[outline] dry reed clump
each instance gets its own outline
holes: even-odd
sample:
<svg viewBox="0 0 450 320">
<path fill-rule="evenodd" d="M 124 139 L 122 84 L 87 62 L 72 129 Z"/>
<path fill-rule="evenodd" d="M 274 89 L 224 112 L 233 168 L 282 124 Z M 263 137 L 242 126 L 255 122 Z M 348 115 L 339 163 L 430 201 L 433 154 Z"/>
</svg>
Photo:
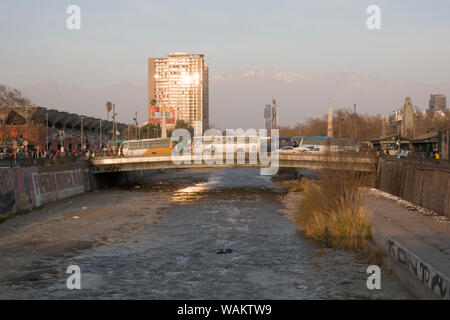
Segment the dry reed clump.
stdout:
<svg viewBox="0 0 450 320">
<path fill-rule="evenodd" d="M 377 265 L 381 267 L 385 266 L 384 265 L 384 261 L 383 258 L 388 256 L 385 251 L 381 248 L 377 246 L 375 246 L 369 250 L 368 259 L 369 264 L 373 265 Z"/>
<path fill-rule="evenodd" d="M 366 246 L 371 237 L 371 224 L 369 220 L 369 214 L 363 187 L 368 184 L 368 175 L 349 170 L 329 170 L 321 173 L 319 182 L 309 182 L 304 184 L 304 194 L 295 215 L 295 219 L 296 223 L 302 225 L 305 230 L 305 236 L 325 242 L 328 245 L 335 248 L 356 251 L 362 251 Z"/>
</svg>

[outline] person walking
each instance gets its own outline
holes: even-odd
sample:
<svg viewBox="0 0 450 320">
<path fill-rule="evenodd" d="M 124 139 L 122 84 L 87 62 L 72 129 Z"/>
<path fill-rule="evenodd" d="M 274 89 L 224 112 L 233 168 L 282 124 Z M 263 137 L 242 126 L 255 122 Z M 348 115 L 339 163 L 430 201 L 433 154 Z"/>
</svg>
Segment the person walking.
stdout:
<svg viewBox="0 0 450 320">
<path fill-rule="evenodd" d="M 10 168 L 13 168 L 13 166 L 15 155 L 13 150 L 10 155 Z"/>
</svg>

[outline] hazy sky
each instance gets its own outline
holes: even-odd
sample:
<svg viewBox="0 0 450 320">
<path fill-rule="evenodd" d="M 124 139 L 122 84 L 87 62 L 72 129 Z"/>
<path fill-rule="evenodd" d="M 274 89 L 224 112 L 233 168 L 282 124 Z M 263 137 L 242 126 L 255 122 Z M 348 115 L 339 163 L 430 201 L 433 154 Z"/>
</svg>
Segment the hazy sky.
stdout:
<svg viewBox="0 0 450 320">
<path fill-rule="evenodd" d="M 0 83 L 15 86 L 51 79 L 69 82 L 87 87 L 98 87 L 124 81 L 146 80 L 146 58 L 150 56 L 163 56 L 170 52 L 183 52 L 204 53 L 211 66 L 211 74 L 222 74 L 235 70 L 266 67 L 277 67 L 293 71 L 324 71 L 347 70 L 374 75 L 387 80 L 411 80 L 428 83 L 450 82 L 450 0 L 333 0 L 327 1 L 313 0 L 241 1 L 195 0 L 185 1 L 119 0 L 70 0 L 1 0 L 0 5 Z M 66 8 L 73 3 L 81 7 L 81 30 L 71 31 L 66 28 Z M 381 31 L 371 31 L 366 28 L 367 8 L 371 3 L 381 7 Z"/>
</svg>

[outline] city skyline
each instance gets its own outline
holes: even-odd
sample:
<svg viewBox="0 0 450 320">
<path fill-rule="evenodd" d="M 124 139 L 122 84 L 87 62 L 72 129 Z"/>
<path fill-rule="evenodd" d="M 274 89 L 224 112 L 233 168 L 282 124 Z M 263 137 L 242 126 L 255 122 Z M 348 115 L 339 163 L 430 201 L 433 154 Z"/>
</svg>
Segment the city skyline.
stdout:
<svg viewBox="0 0 450 320">
<path fill-rule="evenodd" d="M 428 103 L 428 95 L 433 93 L 450 95 L 450 63 L 446 57 L 450 51 L 450 44 L 445 41 L 433 41 L 437 38 L 445 39 L 450 24 L 445 13 L 450 6 L 446 1 L 434 1 L 435 5 L 430 6 L 417 1 L 377 1 L 381 11 L 381 30 L 369 30 L 366 25 L 369 1 L 348 1 L 344 3 L 300 1 L 283 1 L 276 4 L 266 1 L 252 1 L 224 7 L 216 3 L 202 1 L 188 4 L 181 2 L 169 5 L 159 1 L 77 1 L 81 11 L 81 30 L 69 30 L 66 25 L 68 2 L 46 1 L 38 5 L 5 0 L 0 5 L 0 12 L 7 13 L 1 21 L 4 49 L 0 54 L 0 83 L 25 90 L 33 101 L 45 107 L 84 112 L 94 116 L 103 116 L 103 105 L 106 100 L 116 99 L 122 121 L 131 122 L 137 110 L 140 122 L 148 117 L 147 92 L 141 92 L 147 85 L 147 58 L 165 56 L 171 52 L 202 52 L 210 65 L 210 123 L 225 127 L 239 127 L 262 126 L 260 119 L 253 114 L 272 96 L 280 102 L 280 125 L 292 125 L 309 117 L 325 113 L 329 100 L 338 108 L 357 103 L 360 111 L 375 114 L 388 112 L 400 105 L 405 96 L 411 96 L 423 109 Z M 384 99 L 374 87 L 379 84 L 399 88 L 397 96 Z M 321 90 L 319 99 L 313 100 L 308 97 L 309 91 L 314 91 L 316 78 L 328 79 Z M 267 69 L 281 70 L 267 79 L 240 75 L 252 73 L 263 73 Z M 240 118 L 221 113 L 225 107 L 233 114 L 245 108 L 247 114 Z M 244 83 L 242 88 L 226 81 L 229 77 L 237 75 Z M 67 87 L 71 87 L 85 97 L 64 96 Z M 44 87 L 48 92 L 35 94 L 33 87 Z M 135 93 L 142 96 L 122 98 Z M 255 96 L 247 97 L 246 92 L 254 92 Z M 88 102 L 87 96 L 96 96 Z M 308 81 L 302 82 L 301 77 L 305 77 Z"/>
<path fill-rule="evenodd" d="M 221 127 L 263 127 L 261 116 L 261 108 L 274 97 L 277 101 L 280 109 L 279 120 L 281 126 L 293 125 L 310 117 L 324 116 L 327 112 L 328 103 L 332 102 L 335 109 L 350 107 L 357 103 L 357 111 L 362 114 L 367 113 L 372 115 L 389 113 L 402 107 L 405 97 L 410 95 L 414 105 L 423 110 L 428 109 L 430 94 L 441 93 L 450 96 L 450 88 L 449 84 L 428 85 L 418 82 L 405 81 L 393 82 L 367 75 L 352 72 L 308 73 L 300 73 L 271 68 L 253 70 L 244 70 L 221 75 L 210 76 L 210 124 Z M 128 123 L 134 123 L 132 119 L 137 111 L 140 124 L 148 119 L 147 80 L 119 83 L 101 88 L 93 89 L 57 81 L 44 81 L 20 88 L 31 100 L 39 105 L 66 111 L 74 110 L 91 116 L 106 117 L 104 105 L 106 97 L 114 101 L 119 112 L 119 120 Z M 238 117 L 235 115 L 242 110 L 247 110 Z M 147 69 L 146 63 L 142 68 Z"/>
</svg>

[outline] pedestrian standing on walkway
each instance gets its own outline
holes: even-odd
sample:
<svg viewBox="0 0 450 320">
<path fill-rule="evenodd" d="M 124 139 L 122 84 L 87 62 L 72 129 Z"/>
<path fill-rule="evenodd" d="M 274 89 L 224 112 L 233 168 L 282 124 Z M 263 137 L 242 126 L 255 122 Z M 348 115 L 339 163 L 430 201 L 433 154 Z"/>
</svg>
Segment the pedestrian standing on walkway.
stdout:
<svg viewBox="0 0 450 320">
<path fill-rule="evenodd" d="M 439 164 L 440 156 L 439 152 L 437 151 L 436 150 L 435 157 L 435 163 L 438 164 Z"/>
</svg>

